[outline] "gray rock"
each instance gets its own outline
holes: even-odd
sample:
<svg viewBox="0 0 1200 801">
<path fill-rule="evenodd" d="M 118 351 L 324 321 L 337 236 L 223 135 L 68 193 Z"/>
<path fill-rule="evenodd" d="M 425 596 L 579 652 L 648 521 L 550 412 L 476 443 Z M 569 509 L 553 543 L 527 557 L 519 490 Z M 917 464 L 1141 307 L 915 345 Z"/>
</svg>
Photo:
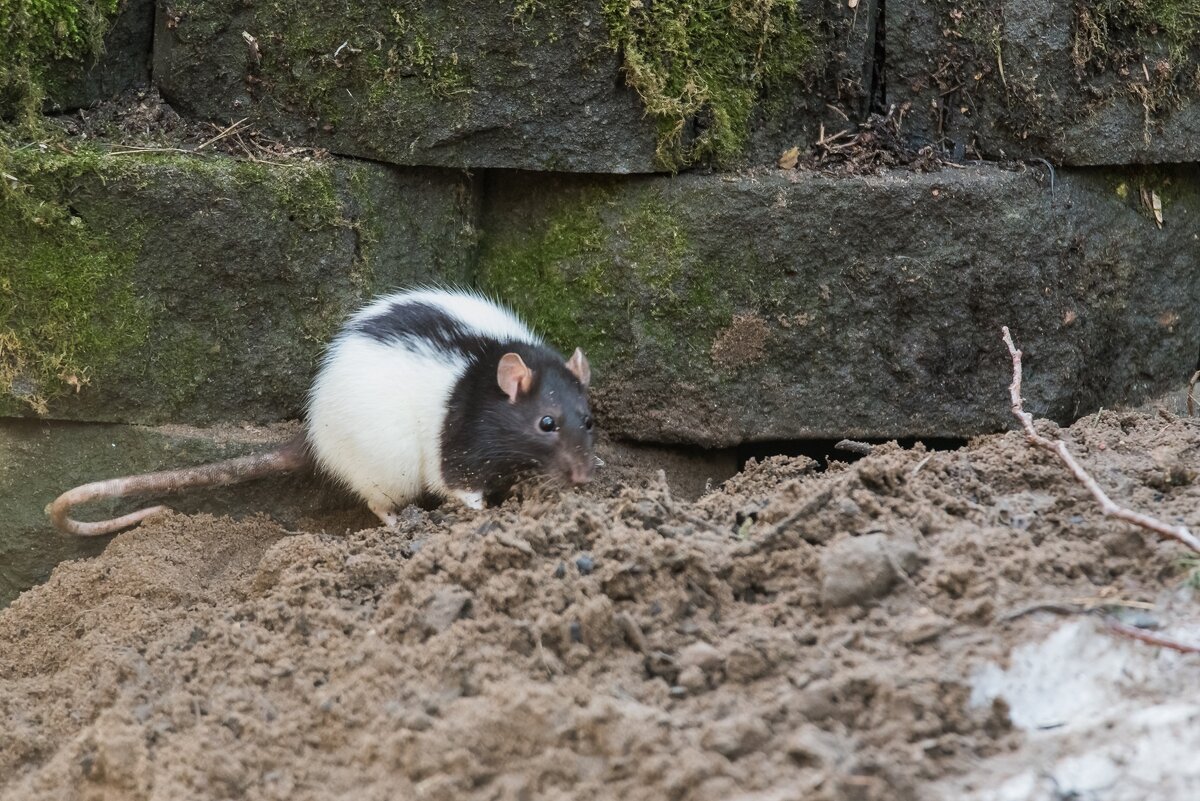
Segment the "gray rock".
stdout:
<svg viewBox="0 0 1200 801">
<path fill-rule="evenodd" d="M 423 627 L 426 633 L 431 635 L 443 632 L 464 614 L 473 597 L 471 593 L 459 585 L 452 585 L 438 590 L 428 599 L 422 618 Z"/>
<path fill-rule="evenodd" d="M 801 438 L 967 436 L 1011 426 L 1006 390 L 1011 368 L 998 329 L 1009 324 L 1024 352 L 1027 409 L 1064 423 L 1098 407 L 1136 402 L 1178 382 L 1200 336 L 1200 271 L 1194 270 L 1194 243 L 1200 235 L 1200 169 L 1182 166 L 1151 175 L 1123 170 L 1060 170 L 1053 193 L 1036 172 L 984 167 L 842 179 L 792 171 L 625 179 L 494 173 L 481 199 L 467 180 L 438 170 L 408 170 L 338 160 L 280 168 L 216 158 L 36 154 L 28 150 L 14 160 L 15 168 L 56 215 L 37 223 L 6 205 L 0 218 L 0 260 L 18 299 L 6 324 L 24 350 L 21 359 L 0 365 L 0 415 L 43 413 L 52 418 L 138 422 L 271 421 L 298 417 L 317 356 L 349 307 L 373 291 L 422 280 L 471 281 L 513 304 L 562 349 L 583 345 L 594 367 L 594 404 L 601 427 L 611 435 L 642 441 L 720 446 Z M 1142 189 L 1162 193 L 1164 228 L 1141 206 Z"/>
<path fill-rule="evenodd" d="M 1113 3 L 1109 17 L 1099 4 L 1062 3 L 1055 0 L 1000 0 L 971 4 L 948 0 L 897 3 L 887 7 L 887 102 L 904 109 L 904 131 L 918 139 L 936 142 L 952 150 L 960 146 L 988 158 L 1044 158 L 1067 165 L 1192 162 L 1200 158 L 1200 88 L 1194 76 L 1200 49 L 1194 41 L 1173 40 L 1167 26 L 1154 23 L 1154 10 L 1127 11 L 1128 6 Z"/>
<path fill-rule="evenodd" d="M 668 104 L 645 105 L 625 68 L 631 49 L 614 21 L 662 17 L 670 7 L 632 4 L 632 14 L 623 17 L 619 3 L 567 0 L 514 4 L 475 0 L 449 4 L 406 0 L 398 3 L 308 4 L 301 15 L 289 7 L 222 0 L 199 0 L 160 13 L 155 39 L 154 76 L 165 98 L 184 113 L 224 122 L 249 116 L 262 130 L 335 151 L 399 164 L 627 173 L 659 171 L 692 162 L 689 151 L 727 123 L 736 129 L 728 147 L 743 154 L 755 150 L 773 160 L 781 150 L 815 137 L 822 122 L 846 119 L 827 108 L 838 105 L 854 116 L 863 105 L 863 58 L 868 51 L 869 19 L 840 4 L 806 0 L 795 11 L 776 3 L 765 39 L 716 15 L 712 37 L 695 14 L 688 21 L 690 58 L 667 56 L 653 39 L 644 45 L 650 62 L 716 64 L 701 90 L 724 97 L 676 118 L 654 115 Z M 724 106 L 740 93 L 706 85 L 734 75 L 776 75 L 766 103 L 755 99 L 749 108 Z M 683 95 L 683 80 L 666 94 Z M 665 136 L 677 129 L 677 141 Z"/>
<path fill-rule="evenodd" d="M 894 172 L 845 180 L 802 172 L 755 171 L 736 175 L 681 175 L 672 179 L 543 178 L 503 173 L 489 182 L 478 283 L 515 303 L 553 342 L 566 349 L 581 345 L 592 360 L 594 404 L 601 427 L 613 435 L 639 440 L 720 446 L 760 440 L 966 436 L 1010 427 L 1007 392 L 1012 369 L 999 330 L 1008 324 L 1025 354 L 1025 395 L 1030 412 L 1065 422 L 1100 407 L 1139 401 L 1179 382 L 1200 341 L 1200 272 L 1195 269 L 1195 243 L 1200 234 L 1200 170 L 1185 166 L 1153 175 L 1127 170 L 1060 170 L 1052 192 L 1042 171 L 976 166 L 931 173 Z M 1162 230 L 1141 203 L 1141 188 L 1156 189 L 1164 199 Z"/>
<path fill-rule="evenodd" d="M 742 715 L 718 721 L 710 726 L 701 737 L 701 747 L 712 750 L 730 759 L 735 759 L 759 748 L 770 739 L 770 730 L 762 720 L 750 715 Z"/>
<path fill-rule="evenodd" d="M 910 572 L 917 566 L 917 551 L 911 542 L 881 533 L 873 533 L 834 541 L 824 549 L 820 558 L 821 580 L 820 596 L 823 604 L 831 608 L 859 604 L 887 595 L 899 577 L 899 571 Z"/>
<path fill-rule="evenodd" d="M 710 672 L 720 668 L 724 661 L 724 656 L 717 648 L 703 641 L 698 641 L 681 649 L 677 657 L 677 663 L 682 670 L 693 666 L 705 672 Z"/>
<path fill-rule="evenodd" d="M 27 193 L 0 196 L 0 268 L 12 313 L 0 312 L 0 320 L 13 338 L 0 361 L 0 415 L 37 414 L 47 418 L 144 423 L 166 422 L 273 421 L 298 418 L 320 351 L 348 311 L 373 292 L 419 281 L 464 281 L 475 243 L 473 190 L 464 176 L 435 170 L 402 170 L 363 162 L 333 159 L 274 166 L 222 157 L 105 155 L 82 148 L 71 154 L 29 149 L 13 153 L 8 169 L 25 185 Z"/>
</svg>

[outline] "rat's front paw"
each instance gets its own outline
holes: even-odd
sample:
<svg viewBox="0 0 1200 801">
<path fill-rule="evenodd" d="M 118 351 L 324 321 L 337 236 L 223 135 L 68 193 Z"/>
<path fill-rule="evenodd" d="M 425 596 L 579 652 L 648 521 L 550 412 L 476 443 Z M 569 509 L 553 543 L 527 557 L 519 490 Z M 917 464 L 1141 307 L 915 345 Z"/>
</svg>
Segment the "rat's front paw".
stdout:
<svg viewBox="0 0 1200 801">
<path fill-rule="evenodd" d="M 484 507 L 483 491 L 477 491 L 455 490 L 454 495 L 462 504 L 468 508 L 481 511 Z"/>
</svg>

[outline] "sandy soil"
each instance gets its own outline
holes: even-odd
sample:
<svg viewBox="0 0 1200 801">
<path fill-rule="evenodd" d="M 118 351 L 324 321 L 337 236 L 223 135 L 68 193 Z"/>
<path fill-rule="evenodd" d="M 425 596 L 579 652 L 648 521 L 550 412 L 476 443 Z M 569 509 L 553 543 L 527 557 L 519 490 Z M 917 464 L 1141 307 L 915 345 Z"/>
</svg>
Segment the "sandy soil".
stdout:
<svg viewBox="0 0 1200 801">
<path fill-rule="evenodd" d="M 1050 458 L 1010 433 L 944 453 L 882 445 L 861 461 L 820 471 L 809 459 L 772 457 L 693 502 L 679 499 L 655 476 L 604 482 L 586 493 L 510 502 L 496 511 L 409 511 L 398 530 L 288 533 L 272 522 L 176 516 L 116 538 L 99 558 L 66 564 L 0 614 L 0 793 L 2 799 L 360 798 L 467 799 L 989 799 L 1092 798 L 1183 798 L 1199 778 L 1193 755 L 1200 744 L 1200 708 L 1190 703 L 1200 677 L 1200 657 L 1169 653 L 1108 635 L 1097 617 L 1029 609 L 1030 604 L 1167 603 L 1131 611 L 1137 622 L 1200 638 L 1183 549 L 1107 520 Z M 1200 525 L 1200 422 L 1164 414 L 1101 412 L 1062 433 L 1116 499 L 1171 520 Z"/>
</svg>

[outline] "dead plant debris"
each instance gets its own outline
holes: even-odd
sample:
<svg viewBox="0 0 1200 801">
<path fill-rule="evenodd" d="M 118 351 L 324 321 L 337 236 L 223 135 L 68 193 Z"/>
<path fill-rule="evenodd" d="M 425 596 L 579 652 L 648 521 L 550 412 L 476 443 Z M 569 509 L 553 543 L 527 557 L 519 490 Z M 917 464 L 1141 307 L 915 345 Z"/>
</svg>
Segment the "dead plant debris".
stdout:
<svg viewBox="0 0 1200 801">
<path fill-rule="evenodd" d="M 938 170 L 949 164 L 933 146 L 913 147 L 904 137 L 901 130 L 903 115 L 893 107 L 887 115 L 873 114 L 865 123 L 830 134 L 822 126 L 818 137 L 807 153 L 801 155 L 795 147 L 781 154 L 779 161 L 780 169 L 802 168 L 833 176 L 873 175 L 890 168 L 903 168 L 925 172 Z"/>
<path fill-rule="evenodd" d="M 176 152 L 186 154 L 218 153 L 261 163 L 279 164 L 324 158 L 329 154 L 325 149 L 295 145 L 260 132 L 244 117 L 225 124 L 185 119 L 163 100 L 156 88 L 128 90 L 115 99 L 50 120 L 72 139 L 102 143 L 112 156 L 149 152 Z"/>
</svg>

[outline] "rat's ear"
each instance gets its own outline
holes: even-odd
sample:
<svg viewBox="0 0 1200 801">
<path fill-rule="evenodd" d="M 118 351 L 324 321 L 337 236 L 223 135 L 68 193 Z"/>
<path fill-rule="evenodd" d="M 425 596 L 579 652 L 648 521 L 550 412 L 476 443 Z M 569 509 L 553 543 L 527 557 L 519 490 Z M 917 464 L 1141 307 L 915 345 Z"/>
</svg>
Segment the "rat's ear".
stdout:
<svg viewBox="0 0 1200 801">
<path fill-rule="evenodd" d="M 590 367 L 586 357 L 580 348 L 576 348 L 570 359 L 566 362 L 566 366 L 569 371 L 576 376 L 579 381 L 585 388 L 589 385 L 590 379 Z"/>
<path fill-rule="evenodd" d="M 500 359 L 497 374 L 498 385 L 509 398 L 510 402 L 515 403 L 519 396 L 529 392 L 532 384 L 533 376 L 532 370 L 527 366 L 518 354 L 509 352 Z"/>
</svg>

